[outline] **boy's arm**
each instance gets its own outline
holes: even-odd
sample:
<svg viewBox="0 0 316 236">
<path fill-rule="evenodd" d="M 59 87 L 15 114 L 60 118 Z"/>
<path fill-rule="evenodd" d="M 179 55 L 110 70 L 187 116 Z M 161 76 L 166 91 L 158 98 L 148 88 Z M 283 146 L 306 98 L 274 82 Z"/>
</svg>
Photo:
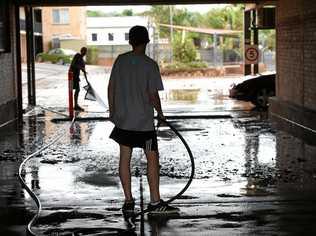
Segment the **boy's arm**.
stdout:
<svg viewBox="0 0 316 236">
<path fill-rule="evenodd" d="M 165 118 L 163 114 L 163 112 L 161 106 L 161 102 L 159 94 L 157 90 L 154 92 L 149 92 L 149 99 L 155 110 L 157 111 L 158 115 L 159 118 L 164 120 Z"/>
<path fill-rule="evenodd" d="M 85 65 L 85 63 L 82 57 L 81 58 L 79 66 L 79 69 L 85 74 L 86 74 Z"/>
<path fill-rule="evenodd" d="M 108 87 L 108 99 L 109 115 L 110 119 L 113 117 L 114 113 L 114 98 L 115 82 L 116 78 L 118 75 L 118 63 L 120 56 L 118 56 L 118 57 L 115 61 L 112 68 L 109 80 Z"/>
</svg>

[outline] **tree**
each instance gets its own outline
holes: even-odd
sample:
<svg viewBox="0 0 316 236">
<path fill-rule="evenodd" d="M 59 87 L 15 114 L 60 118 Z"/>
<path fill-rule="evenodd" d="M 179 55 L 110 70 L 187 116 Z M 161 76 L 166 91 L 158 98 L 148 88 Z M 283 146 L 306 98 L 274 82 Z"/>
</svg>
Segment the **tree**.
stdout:
<svg viewBox="0 0 316 236">
<path fill-rule="evenodd" d="M 156 24 L 170 24 L 170 14 L 172 11 L 172 21 L 174 25 L 208 28 L 222 29 L 239 30 L 243 30 L 243 12 L 244 4 L 236 4 L 234 5 L 229 5 L 222 8 L 212 8 L 207 13 L 203 14 L 192 12 L 185 8 L 175 8 L 175 6 L 168 6 L 162 5 L 152 6 L 150 10 L 144 13 L 144 15 L 150 16 Z M 187 32 L 185 40 L 183 44 L 180 34 L 181 31 L 174 29 L 174 41 L 172 46 L 175 59 L 181 62 L 185 62 L 196 59 L 197 52 L 194 46 L 193 39 L 199 40 L 206 39 L 211 43 L 213 43 L 213 39 L 209 35 L 191 32 Z M 222 36 L 221 39 L 221 50 L 233 51 L 235 56 L 242 53 L 240 51 L 242 47 L 240 45 L 241 41 L 236 38 L 226 37 Z M 159 36 L 165 38 L 170 38 L 170 27 L 159 27 Z"/>
<path fill-rule="evenodd" d="M 175 6 L 157 5 L 156 6 L 152 6 L 150 10 L 146 12 L 144 12 L 144 15 L 146 15 L 152 18 L 156 24 L 170 24 L 170 15 L 172 12 L 172 21 L 174 25 L 189 26 L 199 26 L 203 21 L 203 17 L 200 13 L 192 12 L 191 12 L 184 8 L 182 9 L 175 8 Z M 159 27 L 160 37 L 167 38 L 171 37 L 170 36 L 170 28 L 166 27 Z"/>
<path fill-rule="evenodd" d="M 219 29 L 221 29 L 242 30 L 243 26 L 243 5 L 239 4 L 235 5 L 226 6 L 225 8 L 216 8 L 212 9 L 205 14 L 203 22 L 203 25 L 207 27 Z"/>
<path fill-rule="evenodd" d="M 263 47 L 274 51 L 276 47 L 276 43 L 275 38 L 276 40 L 275 30 L 262 30 L 259 32 L 259 36 L 260 42 L 259 42 Z"/>
<path fill-rule="evenodd" d="M 178 34 L 176 34 L 174 38 L 173 45 L 173 51 L 174 59 L 179 62 L 186 63 L 188 63 L 196 60 L 197 55 L 197 51 L 193 42 L 191 38 L 185 38 L 183 42 L 182 39 L 180 35 Z"/>
<path fill-rule="evenodd" d="M 121 15 L 124 16 L 133 16 L 134 14 L 133 15 L 133 10 L 131 9 L 126 9 L 122 11 Z"/>
<path fill-rule="evenodd" d="M 170 7 L 172 11 L 174 8 L 174 6 L 158 5 L 153 5 L 149 11 L 144 12 L 144 15 L 148 16 L 157 24 L 169 24 L 170 22 Z M 159 27 L 158 25 L 159 33 L 160 37 L 164 38 L 168 38 L 170 35 L 170 29 L 166 27 Z"/>
</svg>

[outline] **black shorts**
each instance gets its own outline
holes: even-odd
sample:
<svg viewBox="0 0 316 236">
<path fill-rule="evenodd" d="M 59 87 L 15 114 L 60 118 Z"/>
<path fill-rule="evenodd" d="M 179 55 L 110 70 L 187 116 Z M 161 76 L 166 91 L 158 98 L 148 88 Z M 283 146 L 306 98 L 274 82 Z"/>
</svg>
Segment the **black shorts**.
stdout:
<svg viewBox="0 0 316 236">
<path fill-rule="evenodd" d="M 80 79 L 78 78 L 79 79 L 75 78 L 73 80 L 73 89 L 75 90 L 79 90 L 80 92 Z"/>
<path fill-rule="evenodd" d="M 148 151 L 158 151 L 157 135 L 155 131 L 134 131 L 124 130 L 117 127 L 116 128 L 115 126 L 110 135 L 110 139 L 111 138 L 119 144 L 120 144 L 131 147 L 131 148 L 138 147 Z"/>
</svg>

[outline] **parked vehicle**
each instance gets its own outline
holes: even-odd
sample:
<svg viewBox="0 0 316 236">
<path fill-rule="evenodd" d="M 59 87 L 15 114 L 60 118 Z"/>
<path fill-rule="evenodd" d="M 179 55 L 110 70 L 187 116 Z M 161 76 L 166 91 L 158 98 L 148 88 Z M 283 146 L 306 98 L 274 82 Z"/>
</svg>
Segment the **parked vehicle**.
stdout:
<svg viewBox="0 0 316 236">
<path fill-rule="evenodd" d="M 236 85 L 233 85 L 231 89 L 229 91 L 229 97 L 234 98 L 240 100 L 249 101 L 259 108 L 267 108 L 269 104 L 269 97 L 274 96 L 275 96 L 275 82 L 276 74 L 270 74 L 266 75 L 260 75 L 254 78 L 249 79 L 244 81 L 243 82 Z"/>
<path fill-rule="evenodd" d="M 36 55 L 36 61 L 39 62 L 50 61 L 50 62 L 63 65 L 64 64 L 70 64 L 73 57 L 76 53 L 77 52 L 69 49 L 57 48 L 51 50 L 46 53 L 40 53 Z"/>
</svg>

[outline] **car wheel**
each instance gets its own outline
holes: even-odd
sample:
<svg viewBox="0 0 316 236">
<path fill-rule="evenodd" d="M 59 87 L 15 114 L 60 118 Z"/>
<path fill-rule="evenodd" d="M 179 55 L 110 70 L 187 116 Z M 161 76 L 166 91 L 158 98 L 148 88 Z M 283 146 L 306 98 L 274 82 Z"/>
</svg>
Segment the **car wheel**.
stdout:
<svg viewBox="0 0 316 236">
<path fill-rule="evenodd" d="M 253 102 L 257 107 L 262 108 L 267 108 L 268 106 L 269 98 L 271 93 L 265 88 L 261 89 L 257 92 L 257 93 L 254 101 Z"/>
<path fill-rule="evenodd" d="M 58 59 L 57 63 L 55 64 L 61 65 L 65 64 L 64 63 L 63 59 Z"/>
</svg>

